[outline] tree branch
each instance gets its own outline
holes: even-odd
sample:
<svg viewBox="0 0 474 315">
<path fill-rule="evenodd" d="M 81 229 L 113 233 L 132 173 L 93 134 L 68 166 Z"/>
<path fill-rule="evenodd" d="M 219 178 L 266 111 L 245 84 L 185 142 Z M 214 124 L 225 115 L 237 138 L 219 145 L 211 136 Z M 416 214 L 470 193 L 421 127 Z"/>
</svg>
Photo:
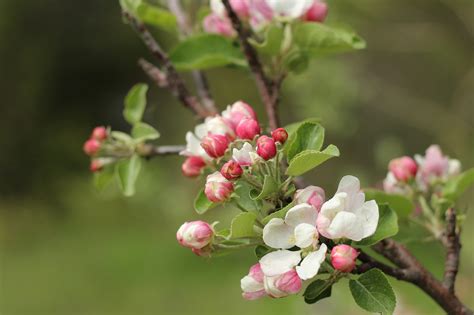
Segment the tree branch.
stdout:
<svg viewBox="0 0 474 315">
<path fill-rule="evenodd" d="M 280 125 L 277 110 L 277 108 L 280 83 L 275 85 L 271 80 L 267 78 L 262 65 L 254 48 L 248 41 L 249 33 L 244 27 L 241 21 L 230 5 L 229 0 L 222 0 L 232 24 L 238 35 L 241 47 L 256 81 L 257 87 L 261 96 L 268 117 L 270 129 L 276 129 Z M 279 88 L 274 89 L 274 85 Z"/>
<path fill-rule="evenodd" d="M 442 238 L 443 243 L 446 249 L 445 269 L 443 283 L 446 288 L 453 294 L 455 290 L 455 282 L 458 271 L 460 260 L 460 255 L 461 245 L 459 235 L 456 230 L 456 214 L 454 209 L 451 208 L 446 211 L 446 231 Z"/>
<path fill-rule="evenodd" d="M 127 19 L 134 30 L 135 30 L 152 54 L 158 61 L 163 68 L 167 78 L 168 87 L 171 91 L 183 104 L 197 115 L 202 118 L 215 114 L 203 108 L 202 106 L 195 97 L 191 95 L 184 82 L 172 64 L 167 55 L 161 48 L 143 23 L 139 21 L 127 11 L 123 11 L 123 16 Z"/>
<path fill-rule="evenodd" d="M 218 112 L 217 108 L 210 92 L 208 81 L 204 73 L 200 71 L 192 71 L 192 75 L 196 85 L 196 89 L 199 96 L 204 106 L 208 111 L 213 112 Z M 186 37 L 192 34 L 192 28 L 189 22 L 188 17 L 182 7 L 180 0 L 168 0 L 168 6 L 171 12 L 176 16 L 178 25 L 182 36 Z"/>
<path fill-rule="evenodd" d="M 146 60 L 142 58 L 138 59 L 138 64 L 142 69 L 155 84 L 159 87 L 163 88 L 167 88 L 169 85 L 167 77 L 165 73 L 151 63 Z"/>
</svg>

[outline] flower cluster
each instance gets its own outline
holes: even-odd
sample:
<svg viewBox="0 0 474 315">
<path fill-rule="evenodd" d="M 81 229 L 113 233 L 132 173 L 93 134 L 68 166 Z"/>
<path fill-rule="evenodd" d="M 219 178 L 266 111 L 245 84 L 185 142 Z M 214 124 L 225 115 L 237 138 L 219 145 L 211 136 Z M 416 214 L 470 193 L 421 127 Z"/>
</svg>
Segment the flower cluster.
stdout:
<svg viewBox="0 0 474 315">
<path fill-rule="evenodd" d="M 431 145 L 426 151 L 425 156 L 417 155 L 413 158 L 406 156 L 394 159 L 389 164 L 389 171 L 383 183 L 384 190 L 389 193 L 409 195 L 416 193 L 436 192 L 438 186 L 442 184 L 447 180 L 459 174 L 461 170 L 461 166 L 459 160 L 455 159 L 451 159 L 447 156 L 445 156 L 438 145 Z"/>
<path fill-rule="evenodd" d="M 327 15 L 328 9 L 327 4 L 319 0 L 302 0 L 298 1 L 276 0 L 230 0 L 230 4 L 238 16 L 243 20 L 248 22 L 254 31 L 260 31 L 273 21 L 286 22 L 299 19 L 311 22 L 323 22 Z M 203 21 L 203 27 L 206 32 L 219 34 L 228 37 L 234 37 L 236 34 L 228 17 L 224 6 L 221 0 L 210 0 L 211 12 Z"/>
<path fill-rule="evenodd" d="M 90 169 L 93 173 L 101 170 L 108 163 L 108 159 L 105 159 L 98 156 L 100 152 L 101 148 L 103 148 L 104 142 L 109 138 L 109 133 L 107 129 L 103 126 L 99 126 L 94 128 L 89 138 L 83 145 L 83 150 L 85 154 L 91 157 Z"/>
</svg>

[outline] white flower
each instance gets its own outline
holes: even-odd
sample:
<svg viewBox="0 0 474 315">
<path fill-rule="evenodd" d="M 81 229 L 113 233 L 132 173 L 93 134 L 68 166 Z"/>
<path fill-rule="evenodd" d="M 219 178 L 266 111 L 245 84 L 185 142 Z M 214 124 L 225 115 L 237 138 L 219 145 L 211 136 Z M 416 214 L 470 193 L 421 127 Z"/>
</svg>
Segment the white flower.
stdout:
<svg viewBox="0 0 474 315">
<path fill-rule="evenodd" d="M 215 134 L 224 135 L 234 139 L 235 135 L 234 131 L 231 126 L 227 123 L 223 117 L 219 116 L 216 116 L 212 117 L 207 117 L 203 125 L 204 126 L 198 125 L 200 128 L 199 132 L 202 134 L 204 132 L 206 133 L 200 137 L 202 137 L 208 134 L 208 133 Z"/>
<path fill-rule="evenodd" d="M 337 191 L 333 198 L 324 203 L 318 216 L 317 221 L 317 226 L 319 233 L 327 238 L 332 239 L 347 238 L 356 241 L 358 241 L 374 234 L 378 223 L 379 215 L 378 206 L 376 202 L 372 200 L 366 202 L 364 193 L 360 191 L 360 182 L 355 176 L 344 176 L 341 180 Z"/>
<path fill-rule="evenodd" d="M 187 132 L 186 135 L 186 148 L 185 150 L 180 152 L 181 155 L 188 156 L 198 156 L 202 158 L 206 161 L 210 161 L 212 159 L 211 158 L 202 147 L 201 144 L 201 139 L 197 137 L 195 133 L 191 132 Z"/>
<path fill-rule="evenodd" d="M 301 251 L 278 250 L 270 253 L 261 258 L 260 265 L 263 272 L 266 277 L 273 277 L 281 275 L 295 268 L 298 275 L 302 280 L 307 280 L 313 278 L 318 272 L 322 263 L 324 262 L 326 256 L 327 248 L 326 244 L 321 244 L 320 248 L 316 251 L 310 252 L 305 258 L 301 259 Z"/>
<path fill-rule="evenodd" d="M 285 220 L 278 218 L 271 219 L 265 226 L 263 230 L 263 239 L 266 245 L 275 248 L 289 249 L 296 245 L 301 248 L 304 248 L 316 245 L 318 234 L 316 228 L 317 210 L 310 205 L 305 203 L 294 206 L 288 211 L 285 217 Z"/>
<path fill-rule="evenodd" d="M 246 141 L 240 150 L 235 148 L 233 150 L 232 158 L 238 163 L 242 166 L 248 166 L 253 164 L 259 160 L 261 160 L 261 159 L 258 155 L 255 150 L 250 143 L 247 142 Z"/>
<path fill-rule="evenodd" d="M 223 3 L 222 4 L 222 0 L 211 0 L 210 3 L 210 7 L 212 12 L 221 17 L 226 17 L 226 9 Z"/>
<path fill-rule="evenodd" d="M 296 0 L 292 1 L 288 0 L 266 0 L 266 2 L 273 12 L 273 17 L 284 20 L 289 20 L 296 19 L 300 17 L 305 14 L 312 5 L 314 0 Z"/>
</svg>

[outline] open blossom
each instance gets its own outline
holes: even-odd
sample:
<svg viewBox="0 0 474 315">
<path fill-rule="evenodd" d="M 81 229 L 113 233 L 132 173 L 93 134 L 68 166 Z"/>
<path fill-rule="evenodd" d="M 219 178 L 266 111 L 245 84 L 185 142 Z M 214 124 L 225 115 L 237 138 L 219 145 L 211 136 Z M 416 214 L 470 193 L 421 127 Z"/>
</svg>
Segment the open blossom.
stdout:
<svg viewBox="0 0 474 315">
<path fill-rule="evenodd" d="M 250 25 L 254 31 L 258 32 L 265 28 L 271 21 L 273 17 L 273 13 L 272 10 L 267 3 L 266 0 L 251 0 L 249 4 L 250 20 L 249 19 Z"/>
<path fill-rule="evenodd" d="M 301 204 L 304 203 L 309 204 L 315 208 L 318 212 L 320 211 L 321 207 L 325 200 L 325 194 L 324 190 L 320 187 L 316 186 L 309 186 L 307 187 L 296 191 L 294 200 L 295 200 L 297 204 Z"/>
<path fill-rule="evenodd" d="M 236 132 L 237 136 L 241 139 L 253 140 L 256 136 L 260 134 L 261 130 L 259 123 L 254 119 L 250 119 L 246 118 L 242 120 L 241 120 L 239 124 L 237 125 Z"/>
<path fill-rule="evenodd" d="M 178 230 L 176 236 L 179 243 L 183 246 L 188 247 L 194 249 L 201 249 L 210 243 L 212 239 L 214 233 L 212 228 L 207 222 L 203 221 L 193 221 L 191 222 L 185 222 Z"/>
<path fill-rule="evenodd" d="M 280 0 L 266 0 L 266 2 L 273 12 L 273 16 L 278 19 L 283 20 L 290 20 L 297 19 L 301 17 L 310 9 L 313 4 L 313 0 L 300 0 L 296 1 Z"/>
<path fill-rule="evenodd" d="M 245 142 L 240 150 L 235 148 L 234 147 L 232 156 L 233 160 L 240 164 L 242 166 L 249 166 L 253 164 L 260 159 L 261 159 L 257 154 L 256 152 L 250 143 L 246 142 Z"/>
<path fill-rule="evenodd" d="M 318 216 L 317 221 L 318 232 L 326 238 L 333 239 L 347 238 L 355 241 L 359 241 L 375 233 L 379 217 L 379 211 L 377 203 L 373 200 L 365 201 L 365 194 L 360 191 L 360 182 L 355 176 L 344 176 L 339 183 L 338 189 L 334 197 L 324 203 Z"/>
<path fill-rule="evenodd" d="M 402 181 L 407 181 L 412 178 L 416 176 L 417 170 L 417 165 L 415 161 L 411 158 L 407 156 L 404 156 L 399 158 L 391 160 L 389 164 L 389 168 L 390 172 L 394 175 L 397 180 Z"/>
<path fill-rule="evenodd" d="M 423 186 L 429 184 L 429 182 L 435 178 L 447 179 L 460 173 L 461 167 L 459 160 L 455 159 L 451 159 L 447 156 L 443 155 L 443 153 L 438 145 L 431 145 L 426 151 L 425 156 L 415 155 L 415 158 L 419 165 L 419 171 L 417 177 L 418 182 Z"/>
<path fill-rule="evenodd" d="M 203 23 L 203 28 L 205 32 L 213 34 L 218 34 L 227 37 L 233 37 L 236 35 L 235 31 L 232 26 L 231 21 L 226 17 L 222 17 L 214 13 L 211 13 L 204 18 Z"/>
<path fill-rule="evenodd" d="M 262 136 L 258 138 L 257 143 L 257 154 L 265 160 L 268 160 L 272 158 L 276 155 L 277 150 L 276 148 L 275 141 L 271 138 L 267 136 Z"/>
<path fill-rule="evenodd" d="M 348 245 L 342 244 L 334 247 L 331 252 L 331 262 L 334 268 L 343 272 L 347 273 L 352 271 L 355 267 L 358 254 L 357 250 Z"/>
<path fill-rule="evenodd" d="M 233 180 L 238 178 L 242 175 L 243 171 L 239 163 L 233 160 L 230 160 L 223 165 L 221 169 L 221 173 L 225 178 L 229 180 Z"/>
<path fill-rule="evenodd" d="M 263 239 L 265 244 L 273 248 L 280 249 L 288 249 L 297 246 L 301 248 L 305 248 L 316 245 L 318 238 L 318 233 L 316 228 L 317 210 L 310 205 L 305 203 L 292 207 L 287 213 L 284 220 L 280 218 L 273 218 L 266 224 L 263 230 Z"/>
<path fill-rule="evenodd" d="M 262 297 L 267 295 L 264 286 L 264 275 L 262 271 L 259 263 L 258 263 L 250 267 L 248 275 L 247 275 L 241 279 L 241 288 L 243 292 L 242 295 L 244 299 L 250 300 L 254 300 Z"/>
<path fill-rule="evenodd" d="M 86 154 L 90 156 L 94 155 L 100 150 L 101 144 L 98 140 L 94 139 L 90 139 L 86 141 L 83 146 L 83 150 Z"/>
<path fill-rule="evenodd" d="M 202 157 L 198 156 L 191 156 L 186 159 L 182 165 L 182 171 L 185 176 L 190 177 L 195 177 L 200 175 L 202 170 L 206 165 L 206 163 Z"/>
<path fill-rule="evenodd" d="M 223 202 L 229 199 L 234 189 L 233 183 L 229 181 L 219 172 L 215 172 L 207 176 L 207 178 L 204 191 L 206 196 L 210 201 L 215 202 Z"/>
<path fill-rule="evenodd" d="M 227 137 L 219 134 L 209 134 L 209 135 L 203 138 L 201 142 L 201 145 L 208 155 L 214 158 L 222 157 L 225 153 L 229 145 L 229 141 Z"/>
<path fill-rule="evenodd" d="M 328 13 L 328 7 L 326 3 L 322 1 L 318 0 L 314 0 L 312 5 L 307 11 L 304 17 L 305 21 L 318 22 L 323 22 L 325 19 Z"/>
<path fill-rule="evenodd" d="M 228 106 L 222 113 L 222 116 L 228 123 L 232 128 L 236 129 L 239 123 L 244 119 L 250 119 L 257 120 L 256 114 L 252 107 L 248 104 L 242 101 L 238 101 L 233 104 Z"/>
<path fill-rule="evenodd" d="M 325 244 L 321 244 L 318 250 L 310 252 L 302 260 L 301 255 L 301 251 L 280 250 L 268 253 L 260 259 L 260 265 L 265 276 L 266 277 L 273 277 L 280 276 L 292 270 L 296 270 L 298 277 L 302 280 L 307 280 L 312 278 L 318 274 L 321 265 L 324 261 L 326 257 L 327 247 Z"/>
<path fill-rule="evenodd" d="M 220 116 L 215 116 L 213 117 L 207 117 L 204 122 L 204 123 L 197 126 L 198 131 L 197 132 L 202 135 L 201 138 L 206 135 L 210 134 L 214 134 L 223 135 L 227 137 L 231 140 L 235 138 L 235 133 L 231 125 L 227 121 L 227 120 Z"/>
</svg>

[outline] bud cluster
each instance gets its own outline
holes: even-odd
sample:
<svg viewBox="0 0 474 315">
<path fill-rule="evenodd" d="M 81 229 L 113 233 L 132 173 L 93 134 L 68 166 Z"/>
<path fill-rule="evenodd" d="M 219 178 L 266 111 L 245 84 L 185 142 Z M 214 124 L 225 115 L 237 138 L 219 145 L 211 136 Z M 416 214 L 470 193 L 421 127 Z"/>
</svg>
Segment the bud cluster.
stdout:
<svg viewBox="0 0 474 315">
<path fill-rule="evenodd" d="M 103 126 L 99 126 L 94 128 L 89 138 L 83 145 L 83 150 L 85 154 L 91 157 L 90 169 L 93 173 L 99 171 L 110 161 L 107 159 L 99 158 L 98 156 L 102 147 L 104 143 L 108 138 L 109 134 L 108 130 Z"/>
</svg>

